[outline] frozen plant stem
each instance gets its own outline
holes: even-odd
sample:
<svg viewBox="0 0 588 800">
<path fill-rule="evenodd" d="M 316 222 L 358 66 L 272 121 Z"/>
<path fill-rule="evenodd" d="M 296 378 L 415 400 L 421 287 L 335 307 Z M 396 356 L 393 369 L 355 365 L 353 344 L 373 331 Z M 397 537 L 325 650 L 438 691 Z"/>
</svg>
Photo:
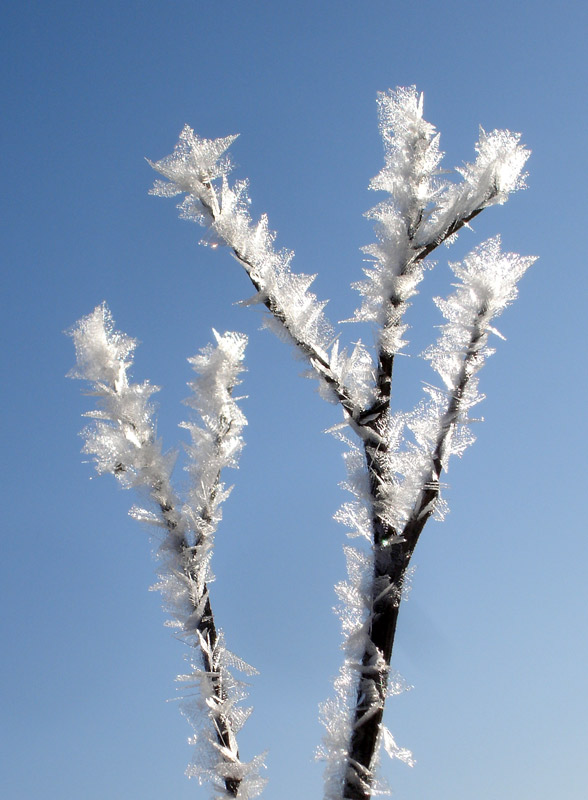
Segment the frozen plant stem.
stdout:
<svg viewBox="0 0 588 800">
<path fill-rule="evenodd" d="M 344 410 L 352 416 L 358 413 L 346 387 L 340 383 L 334 374 L 324 353 L 310 342 L 297 337 L 296 333 L 291 329 L 288 323 L 288 315 L 280 305 L 279 299 L 266 293 L 262 282 L 259 278 L 256 267 L 236 246 L 229 245 L 232 254 L 244 269 L 256 291 L 259 299 L 277 322 L 281 324 L 292 338 L 295 345 L 309 361 L 316 370 L 320 372 L 323 379 L 336 395 Z M 219 211 L 214 189 L 208 181 L 204 185 L 214 199 L 213 206 L 209 206 L 202 200 L 203 207 L 209 215 L 212 223 L 216 223 Z"/>
<path fill-rule="evenodd" d="M 487 346 L 488 335 L 494 331 L 490 323 L 516 296 L 516 283 L 534 259 L 501 253 L 498 237 L 484 244 L 470 255 L 463 266 L 457 265 L 453 269 L 462 282 L 447 301 L 437 301 L 449 321 L 435 347 L 427 355 L 447 385 L 446 394 L 432 389 L 433 405 L 423 415 L 423 425 L 431 430 L 428 439 L 430 454 L 428 466 L 426 455 L 421 472 L 420 486 L 403 528 L 391 526 L 377 513 L 378 503 L 372 505 L 375 550 L 373 587 L 369 623 L 368 639 L 362 659 L 349 756 L 353 769 L 349 769 L 343 796 L 347 798 L 365 798 L 370 796 L 369 784 L 364 778 L 369 775 L 381 727 L 388 675 L 402 590 L 407 568 L 421 532 L 439 500 L 441 476 L 452 451 L 451 439 L 459 425 L 465 425 L 469 409 L 481 399 L 477 393 L 475 374 L 492 352 Z M 367 461 L 370 468 L 372 497 L 378 498 L 380 486 L 390 479 L 385 467 L 385 453 L 373 458 L 366 446 Z"/>
<path fill-rule="evenodd" d="M 218 643 L 218 636 L 211 606 L 208 586 L 204 581 L 197 596 L 191 597 L 190 616 L 196 616 L 196 635 L 194 646 L 199 648 L 203 665 L 203 673 L 209 676 L 212 692 L 212 707 L 219 710 L 212 715 L 214 732 L 222 758 L 232 764 L 239 761 L 239 753 L 236 738 L 229 721 L 220 710 L 229 698 L 223 685 L 222 674 L 214 656 Z M 167 506 L 159 506 L 167 525 L 170 550 L 174 550 L 178 561 L 182 566 L 182 574 L 190 585 L 199 585 L 199 580 L 197 559 L 195 553 L 197 546 L 191 547 L 184 536 L 178 537 L 175 522 L 169 518 L 169 512 L 174 510 Z M 225 777 L 224 782 L 227 796 L 237 797 L 240 783 L 240 779 Z M 219 471 L 214 487 L 215 495 L 221 480 Z M 202 515 L 203 522 L 211 521 Z"/>
<path fill-rule="evenodd" d="M 200 685 L 203 701 L 197 703 L 196 716 L 189 707 L 186 714 L 196 728 L 201 728 L 203 715 L 210 727 L 197 736 L 198 744 L 212 755 L 214 766 L 205 770 L 195 768 L 195 774 L 210 779 L 224 796 L 247 798 L 256 795 L 251 765 L 241 763 L 235 734 L 248 714 L 235 706 L 242 695 L 228 669 L 226 651 L 216 627 L 209 596 L 210 562 L 214 532 L 221 516 L 220 505 L 228 494 L 221 481 L 222 468 L 235 465 L 242 445 L 241 431 L 246 421 L 231 395 L 242 367 L 246 337 L 236 334 L 216 335 L 216 347 L 208 346 L 191 361 L 199 377 L 191 384 L 194 394 L 187 402 L 199 412 L 203 424 L 183 423 L 191 432 L 193 446 L 188 448 L 193 486 L 186 502 L 182 502 L 171 487 L 170 477 L 175 459 L 163 454 L 155 433 L 154 409 L 148 400 L 157 387 L 129 382 L 128 372 L 136 342 L 116 330 L 105 304 L 78 322 L 72 331 L 77 353 L 77 367 L 71 375 L 90 381 L 99 400 L 97 410 L 86 414 L 96 421 L 84 431 L 85 451 L 93 455 L 99 473 L 111 472 L 125 487 L 145 490 L 156 512 L 134 507 L 130 515 L 166 531 L 158 551 L 160 588 L 180 636 L 198 653 L 200 662 L 188 679 Z M 247 791 L 240 791 L 244 781 L 249 784 Z"/>
<path fill-rule="evenodd" d="M 362 659 L 348 760 L 354 765 L 348 774 L 342 797 L 354 800 L 364 800 L 372 795 L 365 780 L 356 780 L 370 775 L 384 710 L 388 678 L 404 579 L 419 537 L 427 521 L 432 514 L 440 491 L 440 479 L 443 468 L 441 453 L 447 436 L 457 420 L 460 398 L 465 390 L 470 372 L 469 366 L 484 332 L 476 326 L 464 363 L 458 386 L 451 398 L 444 422 L 439 431 L 439 439 L 433 455 L 430 473 L 424 483 L 413 512 L 403 531 L 399 532 L 392 528 L 375 512 L 373 517 L 374 547 L 375 552 L 372 601 L 367 644 Z M 366 446 L 366 456 L 372 495 L 376 497 L 382 472 Z"/>
</svg>

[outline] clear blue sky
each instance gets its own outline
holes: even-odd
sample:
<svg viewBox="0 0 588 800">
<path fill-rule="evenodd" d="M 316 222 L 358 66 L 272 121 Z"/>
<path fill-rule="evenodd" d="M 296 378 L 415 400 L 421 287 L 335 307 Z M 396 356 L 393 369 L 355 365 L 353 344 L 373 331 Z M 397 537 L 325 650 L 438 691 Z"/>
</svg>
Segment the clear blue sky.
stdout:
<svg viewBox="0 0 588 800">
<path fill-rule="evenodd" d="M 451 513 L 445 523 L 428 525 L 417 550 L 413 593 L 402 610 L 394 665 L 415 689 L 389 703 L 386 721 L 400 744 L 411 748 L 418 762 L 413 771 L 400 762 L 383 764 L 399 800 L 585 800 L 588 733 L 585 469 L 586 433 L 586 114 L 585 7 L 580 2 L 373 2 L 321 1 L 23 2 L 2 3 L 2 212 L 3 536 L 0 794 L 10 800 L 186 800 L 209 795 L 182 775 L 190 756 L 187 727 L 174 702 L 173 676 L 183 670 L 182 648 L 163 627 L 158 595 L 146 592 L 154 577 L 148 534 L 125 515 L 133 499 L 80 460 L 82 415 L 91 403 L 65 375 L 73 362 L 73 347 L 61 332 L 106 299 L 120 328 L 141 340 L 134 375 L 161 384 L 159 429 L 169 447 L 178 443 L 189 369 L 184 360 L 209 340 L 211 328 L 244 330 L 250 337 L 246 382 L 247 446 L 218 538 L 213 601 L 230 648 L 261 670 L 250 693 L 255 712 L 240 738 L 245 758 L 270 747 L 268 800 L 321 797 L 322 768 L 311 760 L 321 735 L 316 704 L 327 697 L 341 657 L 333 584 L 342 578 L 344 530 L 331 517 L 345 497 L 336 484 L 345 477 L 338 444 L 321 431 L 338 420 L 338 411 L 320 400 L 285 346 L 259 327 L 259 316 L 233 304 L 251 291 L 229 255 L 197 248 L 200 230 L 178 220 L 173 203 L 146 196 L 154 176 L 144 160 L 170 153 L 184 122 L 208 138 L 241 132 L 233 150 L 240 177 L 250 177 L 254 214 L 268 213 L 280 245 L 296 250 L 295 269 L 320 275 L 315 286 L 335 321 L 350 316 L 358 296 L 347 287 L 361 275 L 361 247 L 373 238 L 363 214 L 377 199 L 365 186 L 383 163 L 374 103 L 377 90 L 414 83 L 425 92 L 425 116 L 441 130 L 447 168 L 471 159 L 479 125 L 521 131 L 532 152 L 528 190 L 482 215 L 448 255 L 456 261 L 481 240 L 501 231 L 506 249 L 541 257 L 521 283 L 519 300 L 499 322 L 507 340 L 480 376 L 486 399 L 477 443 L 449 471 Z M 429 299 L 450 282 L 444 252 L 410 315 L 413 356 L 427 342 L 437 321 Z M 418 361 L 406 358 L 396 372 L 398 404 L 411 402 L 420 393 Z"/>
</svg>

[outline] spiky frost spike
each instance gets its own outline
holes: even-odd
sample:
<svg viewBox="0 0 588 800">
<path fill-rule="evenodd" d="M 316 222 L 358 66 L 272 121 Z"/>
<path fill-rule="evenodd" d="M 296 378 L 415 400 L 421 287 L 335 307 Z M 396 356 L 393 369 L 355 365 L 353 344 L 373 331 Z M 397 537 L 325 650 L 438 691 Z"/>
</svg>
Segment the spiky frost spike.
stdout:
<svg viewBox="0 0 588 800">
<path fill-rule="evenodd" d="M 248 800 L 260 793 L 264 782 L 260 775 L 261 757 L 247 764 L 240 759 L 235 736 L 249 714 L 239 704 L 246 696 L 243 684 L 234 678 L 229 668 L 250 669 L 228 653 L 214 623 L 208 587 L 214 531 L 221 517 L 221 504 L 228 494 L 221 481 L 221 471 L 227 466 L 235 467 L 243 444 L 241 433 L 246 421 L 231 392 L 238 385 L 247 338 L 239 333 L 215 334 L 216 346 L 206 347 L 191 362 L 199 375 L 192 385 L 193 395 L 189 402 L 201 415 L 202 425 L 185 423 L 192 436 L 189 471 L 195 483 L 185 503 L 174 492 L 170 480 L 175 458 L 163 453 L 155 434 L 154 407 L 148 402 L 156 387 L 130 382 L 129 371 L 136 342 L 114 328 L 112 316 L 104 303 L 75 325 L 71 332 L 76 348 L 77 366 L 69 375 L 89 381 L 98 400 L 98 409 L 87 414 L 95 423 L 84 430 L 85 452 L 93 455 L 98 473 L 110 472 L 127 488 L 140 488 L 146 491 L 156 511 L 132 507 L 131 516 L 165 531 L 158 553 L 158 585 L 175 628 L 198 655 L 192 674 L 200 689 L 200 700 L 184 703 L 184 712 L 198 734 L 198 757 L 204 757 L 205 765 L 193 763 L 188 772 L 210 781 L 223 796 Z"/>
</svg>

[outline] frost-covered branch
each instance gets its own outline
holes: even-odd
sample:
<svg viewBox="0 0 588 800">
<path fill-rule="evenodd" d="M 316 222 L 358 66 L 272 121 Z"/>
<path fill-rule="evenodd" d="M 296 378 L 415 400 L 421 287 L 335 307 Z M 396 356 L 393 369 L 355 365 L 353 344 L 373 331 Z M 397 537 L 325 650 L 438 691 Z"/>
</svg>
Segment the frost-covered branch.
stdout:
<svg viewBox="0 0 588 800">
<path fill-rule="evenodd" d="M 520 135 L 498 130 L 487 135 L 482 129 L 476 147 L 477 159 L 458 170 L 463 180 L 456 184 L 444 178 L 438 168 L 444 154 L 439 149 L 439 136 L 433 126 L 423 119 L 423 96 L 412 87 L 381 93 L 378 97 L 380 128 L 385 150 L 385 166 L 371 182 L 370 188 L 387 192 L 389 197 L 366 214 L 374 221 L 378 242 L 363 249 L 373 263 L 365 271 L 366 279 L 354 285 L 364 299 L 353 320 L 372 322 L 378 331 L 378 372 L 375 405 L 363 415 L 368 420 L 385 413 L 388 408 L 394 356 L 407 344 L 403 338 L 408 326 L 403 322 L 404 315 L 423 278 L 426 267 L 425 260 L 441 243 L 453 240 L 459 231 L 489 205 L 504 203 L 511 192 L 524 187 L 523 167 L 530 153 L 520 143 Z"/>
<path fill-rule="evenodd" d="M 236 136 L 213 140 L 201 139 L 186 125 L 172 154 L 156 162 L 149 162 L 153 168 L 166 177 L 168 182 L 157 180 L 150 193 L 161 196 L 187 195 L 179 206 L 182 218 L 197 221 L 209 230 L 209 244 L 227 246 L 246 272 L 257 293 L 247 304 L 263 304 L 270 313 L 265 324 L 283 338 L 288 338 L 310 363 L 325 397 L 340 403 L 351 419 L 356 419 L 371 400 L 373 367 L 368 353 L 360 342 L 349 355 L 339 349 L 334 330 L 324 313 L 326 302 L 319 301 L 309 289 L 316 276 L 292 273 L 290 266 L 294 253 L 284 250 L 276 250 L 274 246 L 275 235 L 270 229 L 265 215 L 255 224 L 249 212 L 248 185 L 246 181 L 237 181 L 231 186 L 226 178 L 232 166 L 224 154 Z"/>
<path fill-rule="evenodd" d="M 350 570 L 351 583 L 344 590 L 348 597 L 355 592 L 355 622 L 350 631 L 355 663 L 359 662 L 357 647 L 363 648 L 353 720 L 347 723 L 350 733 L 350 746 L 343 759 L 338 758 L 339 775 L 343 771 L 343 797 L 364 800 L 373 793 L 373 768 L 379 740 L 384 734 L 382 718 L 387 691 L 388 675 L 398 613 L 407 567 L 419 537 L 428 519 L 439 507 L 442 472 L 447 470 L 450 455 L 460 455 L 474 439 L 468 428 L 468 411 L 483 398 L 478 391 L 476 374 L 493 350 L 488 347 L 489 334 L 497 334 L 492 322 L 516 296 L 518 281 L 535 259 L 501 252 L 498 236 L 477 248 L 460 264 L 451 266 L 460 283 L 448 300 L 435 299 L 447 321 L 439 340 L 426 354 L 445 385 L 444 390 L 427 386 L 429 399 L 410 414 L 397 414 L 390 424 L 393 444 L 381 457 L 387 464 L 378 473 L 389 478 L 380 482 L 373 504 L 378 530 L 387 536 L 375 540 L 373 582 L 369 585 L 369 562 L 364 565 L 359 576 Z M 406 425 L 414 439 L 402 444 L 402 430 Z M 341 673 L 344 678 L 352 672 L 349 667 Z M 400 750 L 406 760 L 408 751 Z"/>
<path fill-rule="evenodd" d="M 146 382 L 139 384 L 129 381 L 129 371 L 136 342 L 115 329 L 110 313 L 104 304 L 78 322 L 71 332 L 76 347 L 77 365 L 70 376 L 89 381 L 98 400 L 98 409 L 85 414 L 95 422 L 84 430 L 85 452 L 93 456 L 98 473 L 112 473 L 125 488 L 133 488 L 146 493 L 155 510 L 133 507 L 130 515 L 165 531 L 158 553 L 159 584 L 173 626 L 200 656 L 193 660 L 191 674 L 180 678 L 198 685 L 199 693 L 184 704 L 186 715 L 199 734 L 194 738 L 198 753 L 189 773 L 209 780 L 227 796 L 245 799 L 258 795 L 264 783 L 258 774 L 261 758 L 248 763 L 241 762 L 235 736 L 250 712 L 237 704 L 246 696 L 242 683 L 235 679 L 228 668 L 250 669 L 228 652 L 214 622 L 208 586 L 212 576 L 210 565 L 214 533 L 221 518 L 221 505 L 229 493 L 221 481 L 221 471 L 228 466 L 235 467 L 243 443 L 241 432 L 246 421 L 232 395 L 242 370 L 246 336 L 233 333 L 215 334 L 216 346 L 206 348 L 190 361 L 198 375 L 191 387 L 194 393 L 188 402 L 199 414 L 203 424 L 185 423 L 193 442 L 188 448 L 191 489 L 186 502 L 182 502 L 172 488 L 171 477 L 176 455 L 164 454 L 156 433 L 153 407 L 149 400 L 157 388 Z"/>
<path fill-rule="evenodd" d="M 400 528 L 410 551 L 414 550 L 419 533 L 426 520 L 434 512 L 440 493 L 440 479 L 452 455 L 460 456 L 474 440 L 469 424 L 469 411 L 484 398 L 478 391 L 477 373 L 494 350 L 487 345 L 490 334 L 502 336 L 493 326 L 493 321 L 517 297 L 517 282 L 536 259 L 502 252 L 499 236 L 485 242 L 469 254 L 462 263 L 450 265 L 459 282 L 455 292 L 446 299 L 436 298 L 436 302 L 447 321 L 438 342 L 424 354 L 443 381 L 444 389 L 428 386 L 429 401 L 417 409 L 409 423 L 421 461 L 429 464 L 422 467 L 419 481 L 421 488 L 412 504 L 412 510 Z M 400 475 L 402 469 L 391 456 L 391 470 Z M 417 459 L 413 452 L 412 472 Z"/>
</svg>

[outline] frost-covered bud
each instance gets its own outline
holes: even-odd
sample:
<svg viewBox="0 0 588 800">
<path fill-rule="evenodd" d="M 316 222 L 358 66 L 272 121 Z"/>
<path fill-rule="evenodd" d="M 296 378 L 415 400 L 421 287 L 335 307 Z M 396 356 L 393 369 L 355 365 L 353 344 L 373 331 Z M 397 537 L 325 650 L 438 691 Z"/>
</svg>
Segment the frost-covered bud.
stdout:
<svg viewBox="0 0 588 800">
<path fill-rule="evenodd" d="M 511 192 L 525 188 L 525 175 L 522 171 L 525 164 L 530 155 L 530 151 L 520 144 L 521 135 L 507 130 L 495 130 L 489 133 L 480 128 L 480 137 L 476 147 L 477 157 L 474 164 L 469 164 L 459 170 L 468 184 L 477 187 L 479 193 L 486 193 L 488 197 L 488 204 L 496 203 L 501 204 L 505 202 Z"/>
<path fill-rule="evenodd" d="M 484 302 L 492 316 L 498 316 L 518 295 L 517 284 L 524 273 L 535 261 L 537 257 L 529 256 L 525 257 L 514 253 L 502 253 L 501 248 L 501 240 L 499 235 L 483 243 L 469 254 L 462 263 L 451 265 L 454 274 L 461 280 L 463 287 L 467 287 L 472 292 L 472 301 Z"/>
<path fill-rule="evenodd" d="M 443 155 L 439 150 L 439 138 L 434 126 L 423 119 L 423 96 L 412 86 L 378 94 L 378 108 L 381 134 L 385 150 L 385 167 L 372 181 L 369 188 L 387 191 L 394 199 L 395 206 L 403 216 L 418 214 L 418 208 L 424 209 L 436 194 L 436 188 L 432 180 L 436 174 L 438 165 Z"/>
<path fill-rule="evenodd" d="M 168 485 L 169 475 L 173 466 L 174 456 L 165 456 L 155 437 L 154 409 L 150 398 L 159 389 L 146 381 L 142 383 L 130 383 L 128 375 L 136 342 L 125 334 L 115 330 L 112 316 L 105 304 L 101 304 L 89 315 L 81 319 L 70 332 L 75 344 L 77 365 L 68 375 L 89 381 L 93 387 L 93 393 L 98 399 L 98 408 L 85 414 L 96 421 L 83 431 L 85 442 L 84 451 L 94 457 L 96 469 L 100 474 L 111 473 L 126 487 L 145 485 L 149 487 Z"/>
<path fill-rule="evenodd" d="M 157 181 L 150 193 L 161 196 L 172 196 L 185 192 L 198 195 L 204 185 L 209 184 L 214 180 L 227 174 L 231 168 L 231 163 L 228 157 L 223 156 L 238 135 L 233 135 L 215 139 L 200 138 L 187 124 L 182 131 L 173 153 L 156 162 L 148 161 L 150 165 L 168 179 L 169 183 Z"/>
<path fill-rule="evenodd" d="M 106 304 L 102 303 L 90 314 L 80 320 L 69 332 L 73 339 L 76 352 L 76 367 L 69 372 L 69 377 L 87 380 L 92 382 L 97 381 L 107 385 L 116 385 L 126 380 L 126 371 L 131 366 L 134 352 L 137 342 L 123 333 L 115 330 L 113 318 Z"/>
</svg>

